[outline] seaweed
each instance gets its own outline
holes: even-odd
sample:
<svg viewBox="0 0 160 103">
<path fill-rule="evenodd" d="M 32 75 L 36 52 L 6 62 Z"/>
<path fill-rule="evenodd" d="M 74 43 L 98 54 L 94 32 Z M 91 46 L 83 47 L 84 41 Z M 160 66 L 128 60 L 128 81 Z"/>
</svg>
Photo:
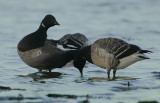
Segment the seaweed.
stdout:
<svg viewBox="0 0 160 103">
<path fill-rule="evenodd" d="M 140 101 L 137 103 L 158 103 L 160 102 L 154 101 Z"/>
<path fill-rule="evenodd" d="M 11 89 L 13 88 L 2 86 L 0 86 L 0 93 L 1 91 L 5 91 L 16 90 L 25 91 L 25 89 L 15 88 Z"/>
<path fill-rule="evenodd" d="M 50 94 L 46 95 L 49 97 L 56 98 L 63 98 L 72 99 L 83 98 L 90 99 L 88 98 L 97 99 L 110 99 L 112 95 L 113 97 L 113 94 L 109 93 L 107 94 L 102 94 L 92 95 L 86 94 L 88 95 L 75 95 L 61 94 Z"/>
<path fill-rule="evenodd" d="M 29 100 L 42 99 L 38 97 L 25 97 L 21 94 L 19 94 L 19 95 L 14 97 L 12 96 L 4 97 L 0 97 L 0 100 L 11 100 L 9 101 L 15 100 L 19 100 L 17 101 L 22 100 L 27 100 L 25 99 Z"/>
</svg>

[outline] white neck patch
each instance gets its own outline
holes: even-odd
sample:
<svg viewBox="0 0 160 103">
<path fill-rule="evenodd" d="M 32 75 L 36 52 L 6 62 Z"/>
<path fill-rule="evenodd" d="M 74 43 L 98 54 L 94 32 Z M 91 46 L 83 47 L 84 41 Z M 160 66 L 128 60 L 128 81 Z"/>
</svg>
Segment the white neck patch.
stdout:
<svg viewBox="0 0 160 103">
<path fill-rule="evenodd" d="M 43 24 L 42 22 L 42 26 L 45 27 L 47 27 Z"/>
</svg>

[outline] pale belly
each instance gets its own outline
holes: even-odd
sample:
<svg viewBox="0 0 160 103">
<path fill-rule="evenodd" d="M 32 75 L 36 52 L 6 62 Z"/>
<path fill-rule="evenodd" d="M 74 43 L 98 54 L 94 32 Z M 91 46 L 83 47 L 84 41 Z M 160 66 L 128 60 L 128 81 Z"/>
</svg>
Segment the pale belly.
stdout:
<svg viewBox="0 0 160 103">
<path fill-rule="evenodd" d="M 91 57 L 94 64 L 102 68 L 106 68 L 109 63 L 109 61 L 108 60 L 104 60 L 106 59 L 101 57 L 100 59 L 100 57 L 96 55 L 92 55 Z"/>
<path fill-rule="evenodd" d="M 91 52 L 91 58 L 94 64 L 100 67 L 108 69 L 113 69 L 113 68 L 117 63 L 118 62 L 113 55 L 107 52 L 106 50 L 102 49 L 93 49 L 95 50 Z"/>
<path fill-rule="evenodd" d="M 143 55 L 144 57 L 144 54 L 133 54 L 129 56 L 121 59 L 119 61 L 121 62 L 117 65 L 116 69 L 123 69 L 136 62 L 141 60 L 145 60 L 143 58 L 139 58 L 138 55 Z"/>
<path fill-rule="evenodd" d="M 37 65 L 35 61 L 35 58 L 39 56 L 40 54 L 41 56 L 41 50 L 39 49 L 32 49 L 34 50 L 25 51 L 27 52 L 22 52 L 18 50 L 17 50 L 20 58 L 24 61 L 23 62 L 32 67 L 36 67 Z"/>
</svg>

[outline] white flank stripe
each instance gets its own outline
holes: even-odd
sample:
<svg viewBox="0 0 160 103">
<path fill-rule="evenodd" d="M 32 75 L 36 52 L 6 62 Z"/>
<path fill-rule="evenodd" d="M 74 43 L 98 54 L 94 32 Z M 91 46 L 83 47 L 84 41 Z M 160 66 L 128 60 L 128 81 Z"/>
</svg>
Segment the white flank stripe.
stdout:
<svg viewBox="0 0 160 103">
<path fill-rule="evenodd" d="M 118 57 L 130 48 L 130 46 L 128 46 L 128 47 L 116 56 L 117 57 Z M 125 45 L 124 44 L 124 46 L 125 46 Z"/>
</svg>

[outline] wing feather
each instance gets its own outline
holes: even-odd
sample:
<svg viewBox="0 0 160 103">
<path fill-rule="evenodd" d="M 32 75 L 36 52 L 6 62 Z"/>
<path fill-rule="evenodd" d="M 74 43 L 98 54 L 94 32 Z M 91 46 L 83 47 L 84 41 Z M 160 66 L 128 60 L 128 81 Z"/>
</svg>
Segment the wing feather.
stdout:
<svg viewBox="0 0 160 103">
<path fill-rule="evenodd" d="M 130 44 L 120 39 L 114 38 L 102 38 L 104 39 L 100 39 L 94 43 L 97 43 L 98 44 L 100 48 L 105 49 L 108 53 L 112 54 L 118 59 L 120 59 L 130 55 L 137 52 L 141 50 L 140 47 L 136 46 L 137 45 Z"/>
</svg>

